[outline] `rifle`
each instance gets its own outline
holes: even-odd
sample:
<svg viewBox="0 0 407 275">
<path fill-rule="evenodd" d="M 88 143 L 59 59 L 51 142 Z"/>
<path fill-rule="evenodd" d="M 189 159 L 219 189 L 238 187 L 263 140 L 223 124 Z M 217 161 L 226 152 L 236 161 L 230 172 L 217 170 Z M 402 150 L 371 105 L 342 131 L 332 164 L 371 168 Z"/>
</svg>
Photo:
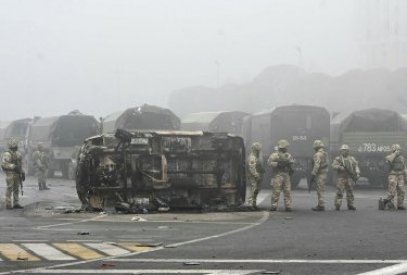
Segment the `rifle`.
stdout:
<svg viewBox="0 0 407 275">
<path fill-rule="evenodd" d="M 356 186 L 358 178 L 357 175 L 350 171 L 348 169 L 344 163 L 344 160 L 342 155 L 341 158 L 340 164 L 344 169 L 345 171 L 350 177 Z"/>
<path fill-rule="evenodd" d="M 20 184 L 21 196 L 24 196 L 23 185 L 24 180 L 25 182 L 25 173 L 26 172 L 22 171 L 19 176 L 20 176 Z"/>
<path fill-rule="evenodd" d="M 315 184 L 315 175 L 311 175 L 308 179 L 307 177 L 308 188 L 308 192 L 310 193 L 312 189 L 313 186 L 314 188 Z"/>
</svg>

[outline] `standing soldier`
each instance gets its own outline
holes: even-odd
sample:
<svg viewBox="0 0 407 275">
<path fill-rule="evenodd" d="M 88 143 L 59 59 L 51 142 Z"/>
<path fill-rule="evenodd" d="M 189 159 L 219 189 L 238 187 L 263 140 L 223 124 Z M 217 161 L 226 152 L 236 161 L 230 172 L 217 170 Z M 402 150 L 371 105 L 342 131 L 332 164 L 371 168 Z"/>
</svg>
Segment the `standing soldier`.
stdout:
<svg viewBox="0 0 407 275">
<path fill-rule="evenodd" d="M 6 209 L 19 208 L 23 208 L 19 203 L 19 188 L 22 183 L 25 179 L 25 174 L 22 168 L 22 156 L 18 149 L 18 141 L 15 139 L 10 139 L 8 143 L 8 150 L 3 154 L 1 166 L 6 175 L 6 182 L 7 186 L 6 195 Z M 12 194 L 13 196 L 13 206 L 12 203 Z"/>
<path fill-rule="evenodd" d="M 283 191 L 284 195 L 284 202 L 286 211 L 292 211 L 291 184 L 290 178 L 293 172 L 293 167 L 294 161 L 291 155 L 287 151 L 289 144 L 287 140 L 279 140 L 277 144 L 277 152 L 272 153 L 269 158 L 267 163 L 272 167 L 272 186 L 271 211 L 276 211 L 278 207 L 278 203 L 281 191 Z"/>
<path fill-rule="evenodd" d="M 342 203 L 343 195 L 345 189 L 346 191 L 347 205 L 349 210 L 357 210 L 354 206 L 353 181 L 355 183 L 360 176 L 360 172 L 357 161 L 353 156 L 349 155 L 349 145 L 343 144 L 340 148 L 340 155 L 335 158 L 332 165 L 333 169 L 337 172 L 337 191 L 335 201 L 335 206 L 337 211 L 339 211 Z"/>
<path fill-rule="evenodd" d="M 33 153 L 33 165 L 36 171 L 36 175 L 38 179 L 38 182 L 39 190 L 49 190 L 49 189 L 46 185 L 47 176 L 49 163 L 49 159 L 47 154 L 44 149 L 43 145 L 40 142 L 37 146 L 37 150 Z"/>
<path fill-rule="evenodd" d="M 385 205 L 390 202 L 390 206 L 394 209 L 395 203 L 394 205 L 394 200 L 397 194 L 397 210 L 405 210 L 404 204 L 404 200 L 405 190 L 404 183 L 406 175 L 406 165 L 405 158 L 401 154 L 401 148 L 399 144 L 393 144 L 391 147 L 392 153 L 386 156 L 386 163 L 388 166 L 389 175 L 388 176 L 388 188 L 387 197 L 384 201 Z"/>
<path fill-rule="evenodd" d="M 315 140 L 313 146 L 315 153 L 313 157 L 313 168 L 311 174 L 311 179 L 309 184 L 315 181 L 318 200 L 317 206 L 312 208 L 312 210 L 317 211 L 324 211 L 325 209 L 324 195 L 325 187 L 327 179 L 328 167 L 328 155 L 325 150 L 325 146 L 321 140 Z"/>
<path fill-rule="evenodd" d="M 252 150 L 247 160 L 248 174 L 247 178 L 249 183 L 251 187 L 251 196 L 249 199 L 249 203 L 251 203 L 253 210 L 257 210 L 257 203 L 256 201 L 259 190 L 259 187 L 262 181 L 264 172 L 260 156 L 260 152 L 262 147 L 262 145 L 258 142 L 253 143 L 251 148 Z"/>
</svg>

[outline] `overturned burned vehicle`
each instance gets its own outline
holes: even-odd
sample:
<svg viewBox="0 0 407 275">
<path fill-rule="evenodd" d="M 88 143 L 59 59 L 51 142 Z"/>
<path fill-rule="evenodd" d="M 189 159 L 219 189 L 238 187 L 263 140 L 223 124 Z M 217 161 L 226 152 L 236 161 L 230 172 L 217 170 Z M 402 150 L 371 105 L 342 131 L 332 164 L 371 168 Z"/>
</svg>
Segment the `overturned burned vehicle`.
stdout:
<svg viewBox="0 0 407 275">
<path fill-rule="evenodd" d="M 198 131 L 191 132 L 181 131 L 129 131 L 118 129 L 115 134 L 108 134 L 100 135 L 87 139 L 81 149 L 78 159 L 78 167 L 76 177 L 76 183 L 78 195 L 84 207 L 91 209 L 124 209 L 133 212 L 144 210 L 163 210 L 185 208 L 195 208 L 213 210 L 224 210 L 231 209 L 242 204 L 245 199 L 245 150 L 242 138 L 223 133 L 213 133 Z"/>
</svg>

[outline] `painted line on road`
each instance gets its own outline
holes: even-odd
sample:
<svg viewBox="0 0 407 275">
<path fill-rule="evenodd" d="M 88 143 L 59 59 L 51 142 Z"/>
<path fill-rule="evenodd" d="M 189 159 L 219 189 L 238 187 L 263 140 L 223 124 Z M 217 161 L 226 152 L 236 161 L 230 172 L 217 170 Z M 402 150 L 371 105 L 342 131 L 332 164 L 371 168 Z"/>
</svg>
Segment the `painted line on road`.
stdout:
<svg viewBox="0 0 407 275">
<path fill-rule="evenodd" d="M 107 215 L 101 215 L 99 216 L 98 216 L 88 219 L 81 220 L 76 222 L 63 223 L 55 224 L 40 226 L 35 227 L 35 229 L 47 229 L 47 228 L 63 226 L 77 224 L 92 221 L 94 221 L 101 218 L 105 217 Z"/>
<path fill-rule="evenodd" d="M 407 264 L 407 260 L 381 260 L 373 259 L 369 260 L 363 259 L 354 259 L 350 260 L 344 259 L 334 259 L 330 260 L 320 259 L 315 260 L 303 259 L 166 259 L 140 258 L 135 259 L 115 259 L 116 262 L 153 263 L 181 263 L 188 262 L 211 263 L 252 263 L 256 264 L 260 263 L 264 264 L 279 263 L 306 263 L 329 264 L 401 264 L 399 263 Z"/>
<path fill-rule="evenodd" d="M 91 260 L 77 261 L 69 263 L 61 264 L 51 265 L 47 267 L 35 268 L 12 271 L 6 272 L 0 272 L 0 275 L 13 274 L 18 272 L 22 273 L 27 272 L 25 273 L 32 272 L 30 273 L 41 271 L 45 274 L 51 268 L 61 268 L 71 266 L 86 264 L 94 262 L 101 260 L 114 260 L 123 257 L 135 256 L 143 253 L 147 253 L 157 251 L 165 248 L 161 245 L 160 247 L 154 248 L 146 252 L 141 251 L 129 253 L 124 255 L 115 256 L 111 256 L 100 259 Z M 263 224 L 269 217 L 270 213 L 267 211 L 263 211 L 263 216 L 256 223 L 230 231 L 225 232 L 221 234 L 214 235 L 202 238 L 198 238 L 193 240 L 171 244 L 172 247 L 176 247 L 180 246 L 199 242 L 203 241 L 217 238 L 234 234 L 240 232 L 248 230 L 256 226 Z"/>
<path fill-rule="evenodd" d="M 48 260 L 57 261 L 66 261 L 75 260 L 77 259 L 73 257 L 66 254 L 47 244 L 43 243 L 22 243 L 22 245 L 32 251 L 36 254 Z"/>
<path fill-rule="evenodd" d="M 79 258 L 83 260 L 87 260 L 103 258 L 105 256 L 101 254 L 78 243 L 53 243 L 54 246 L 59 249 L 73 256 L 79 257 Z"/>
<path fill-rule="evenodd" d="M 1 243 L 0 246 L 0 253 L 1 255 L 9 260 L 14 261 L 22 260 L 27 261 L 39 261 L 40 259 L 28 252 L 23 249 L 15 244 L 9 243 Z"/>
<path fill-rule="evenodd" d="M 388 275 L 405 274 L 407 271 L 407 263 L 401 263 L 399 264 L 382 268 L 368 272 L 357 274 L 360 275 Z"/>
<path fill-rule="evenodd" d="M 217 275 L 246 275 L 259 272 L 263 270 L 237 270 L 207 269 L 175 269 L 171 270 L 167 269 L 104 269 L 106 270 L 100 269 L 60 269 L 58 270 L 37 270 L 27 271 L 24 274 L 30 273 L 31 274 L 43 273 L 48 274 L 135 274 L 133 275 L 142 274 L 194 274 Z M 17 274 L 22 272 L 15 272 L 12 274 Z"/>
<path fill-rule="evenodd" d="M 130 251 L 124 249 L 117 246 L 113 244 L 107 243 L 83 243 L 86 245 L 92 248 L 102 252 L 107 255 L 110 256 L 117 256 L 130 253 Z"/>
</svg>

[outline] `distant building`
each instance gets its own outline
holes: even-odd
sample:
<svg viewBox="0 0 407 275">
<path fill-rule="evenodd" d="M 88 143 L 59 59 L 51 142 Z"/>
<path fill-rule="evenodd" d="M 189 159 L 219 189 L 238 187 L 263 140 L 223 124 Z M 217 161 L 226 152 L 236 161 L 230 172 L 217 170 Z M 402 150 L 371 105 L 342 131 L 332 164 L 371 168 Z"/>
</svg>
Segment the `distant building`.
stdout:
<svg viewBox="0 0 407 275">
<path fill-rule="evenodd" d="M 360 47 L 360 66 L 367 69 L 381 67 L 391 69 L 395 69 L 407 66 L 407 1 L 403 0 L 359 0 L 355 2 L 355 13 L 357 25 L 356 32 Z"/>
</svg>

